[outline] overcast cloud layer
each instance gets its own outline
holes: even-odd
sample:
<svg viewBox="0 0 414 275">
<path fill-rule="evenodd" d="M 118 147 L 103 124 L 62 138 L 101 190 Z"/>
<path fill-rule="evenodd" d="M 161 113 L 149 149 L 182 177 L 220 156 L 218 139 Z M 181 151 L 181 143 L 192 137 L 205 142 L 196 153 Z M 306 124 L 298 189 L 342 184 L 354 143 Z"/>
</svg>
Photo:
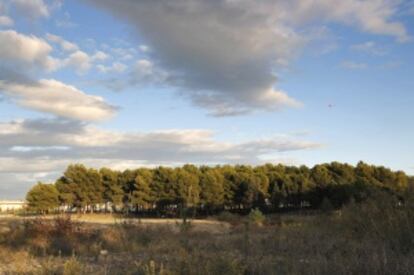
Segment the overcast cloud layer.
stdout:
<svg viewBox="0 0 414 275">
<path fill-rule="evenodd" d="M 288 66 L 290 61 L 307 41 L 307 37 L 300 34 L 315 23 L 335 22 L 356 27 L 361 30 L 369 33 L 392 36 L 402 42 L 408 40 L 407 32 L 402 24 L 393 20 L 399 1 L 389 0 L 374 0 L 370 1 L 350 0 L 345 1 L 329 0 L 261 0 L 257 1 L 243 0 L 221 0 L 213 1 L 191 0 L 139 0 L 135 1 L 129 0 L 87 0 L 95 5 L 108 11 L 121 20 L 127 21 L 136 31 L 138 35 L 143 37 L 151 48 L 152 66 L 157 67 L 164 72 L 163 84 L 175 87 L 181 95 L 192 100 L 196 105 L 208 109 L 212 115 L 223 116 L 247 113 L 254 110 L 278 110 L 284 107 L 298 107 L 302 104 L 277 87 L 277 72 L 280 67 Z"/>
</svg>

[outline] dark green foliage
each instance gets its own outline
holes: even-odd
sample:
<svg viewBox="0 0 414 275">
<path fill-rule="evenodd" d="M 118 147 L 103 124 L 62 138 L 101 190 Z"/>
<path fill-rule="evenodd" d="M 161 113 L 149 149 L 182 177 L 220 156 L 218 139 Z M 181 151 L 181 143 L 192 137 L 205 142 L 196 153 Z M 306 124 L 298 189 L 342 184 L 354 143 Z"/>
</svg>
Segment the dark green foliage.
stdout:
<svg viewBox="0 0 414 275">
<path fill-rule="evenodd" d="M 367 199 L 374 190 L 384 190 L 397 196 L 414 185 L 413 179 L 400 171 L 395 172 L 383 167 L 372 166 L 361 162 L 355 167 L 347 164 L 334 163 L 317 165 L 310 169 L 305 166 L 298 167 L 268 164 L 254 167 L 244 165 L 207 167 L 207 166 L 198 167 L 191 165 L 176 168 L 160 167 L 153 169 L 142 168 L 120 172 L 104 168 L 99 171 L 80 165 L 70 165 L 61 178 L 56 181 L 60 204 L 67 209 L 88 212 L 107 210 L 143 213 L 173 216 L 192 215 L 196 213 L 202 215 L 212 215 L 224 210 L 248 214 L 252 208 L 257 208 L 266 213 L 280 210 L 311 208 L 317 209 L 323 207 L 323 202 L 328 200 L 333 209 L 338 209 L 352 200 L 358 203 Z M 31 206 L 36 207 L 34 202 Z"/>
<path fill-rule="evenodd" d="M 124 195 L 121 184 L 119 180 L 119 172 L 113 171 L 107 168 L 102 168 L 100 171 L 101 176 L 101 180 L 103 187 L 104 192 L 103 193 L 103 198 L 106 203 L 106 211 L 107 209 L 107 204 L 110 203 L 113 205 L 118 205 L 122 203 Z"/>
<path fill-rule="evenodd" d="M 210 212 L 222 208 L 224 204 L 225 200 L 224 177 L 222 173 L 217 169 L 211 169 L 206 167 L 202 168 L 202 172 L 200 176 L 200 186 L 201 190 L 200 197 L 200 203 Z"/>
<path fill-rule="evenodd" d="M 55 210 L 59 205 L 59 193 L 54 184 L 48 184 L 38 183 L 28 192 L 26 196 L 26 200 L 28 204 L 29 210 L 44 213 L 50 210 Z"/>
<path fill-rule="evenodd" d="M 138 169 L 136 177 L 134 183 L 131 190 L 131 195 L 130 200 L 131 204 L 135 206 L 137 210 L 142 209 L 147 209 L 154 201 L 153 195 L 151 191 L 152 177 L 152 171 L 148 169 Z"/>
<path fill-rule="evenodd" d="M 96 205 L 104 203 L 104 196 L 105 188 L 102 182 L 100 172 L 94 169 L 88 168 L 82 165 L 79 164 L 75 165 L 70 165 L 67 169 L 62 177 L 56 182 L 56 186 L 60 194 L 62 204 L 69 206 L 70 208 L 75 207 L 79 209 L 90 210 L 92 213 L 95 209 Z"/>
</svg>

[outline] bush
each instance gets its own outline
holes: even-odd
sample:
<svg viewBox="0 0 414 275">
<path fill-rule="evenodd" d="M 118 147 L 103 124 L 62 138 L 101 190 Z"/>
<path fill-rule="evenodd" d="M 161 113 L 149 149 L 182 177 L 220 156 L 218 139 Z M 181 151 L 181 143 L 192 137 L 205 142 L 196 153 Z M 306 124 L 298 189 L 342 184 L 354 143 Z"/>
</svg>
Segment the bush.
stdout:
<svg viewBox="0 0 414 275">
<path fill-rule="evenodd" d="M 83 265 L 74 257 L 72 257 L 64 263 L 63 268 L 63 275 L 78 275 L 83 273 Z"/>
<path fill-rule="evenodd" d="M 377 192 L 373 197 L 360 204 L 352 203 L 345 207 L 342 214 L 342 222 L 352 236 L 361 240 L 370 240 L 384 245 L 389 249 L 394 252 L 406 254 L 409 253 L 414 253 L 414 197 L 408 194 L 402 199 L 384 192 Z"/>
<path fill-rule="evenodd" d="M 266 219 L 266 218 L 262 212 L 258 209 L 256 208 L 252 210 L 251 211 L 248 218 L 250 222 L 256 225 L 261 226 L 263 225 Z"/>
<path fill-rule="evenodd" d="M 62 217 L 58 216 L 53 221 L 53 228 L 50 233 L 52 242 L 50 248 L 52 253 L 55 254 L 69 255 L 73 254 L 76 247 L 78 243 L 77 239 L 76 224 L 71 220 L 70 216 Z"/>
</svg>

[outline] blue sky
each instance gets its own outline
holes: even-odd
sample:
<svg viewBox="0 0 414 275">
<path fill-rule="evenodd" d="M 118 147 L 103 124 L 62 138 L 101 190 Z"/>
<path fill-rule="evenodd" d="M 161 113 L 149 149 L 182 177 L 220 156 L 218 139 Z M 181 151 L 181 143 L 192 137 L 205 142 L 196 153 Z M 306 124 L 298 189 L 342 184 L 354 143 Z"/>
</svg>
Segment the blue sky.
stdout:
<svg viewBox="0 0 414 275">
<path fill-rule="evenodd" d="M 411 66 L 414 62 L 414 1 L 384 0 L 369 1 L 351 0 L 344 1 L 322 0 L 269 1 L 228 0 L 208 1 L 192 0 L 158 1 L 102 0 L 73 1 L 53 0 L 0 0 L 0 198 L 21 198 L 35 181 L 51 181 L 58 177 L 68 164 L 79 162 L 95 167 L 107 166 L 117 169 L 144 166 L 194 164 L 259 164 L 268 162 L 298 165 L 338 161 L 354 164 L 361 160 L 414 174 L 413 147 L 414 131 L 411 126 L 414 115 L 414 84 Z"/>
</svg>

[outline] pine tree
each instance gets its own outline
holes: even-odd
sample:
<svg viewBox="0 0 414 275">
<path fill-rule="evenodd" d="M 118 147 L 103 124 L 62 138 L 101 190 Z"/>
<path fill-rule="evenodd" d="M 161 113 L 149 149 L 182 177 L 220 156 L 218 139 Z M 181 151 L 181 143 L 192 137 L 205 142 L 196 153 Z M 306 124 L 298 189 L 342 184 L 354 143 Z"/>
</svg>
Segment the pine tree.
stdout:
<svg viewBox="0 0 414 275">
<path fill-rule="evenodd" d="M 59 195 L 58 191 L 55 186 L 56 185 L 50 184 L 44 184 L 39 182 L 38 184 L 33 187 L 26 195 L 26 200 L 28 204 L 29 209 L 38 212 L 42 213 L 46 213 L 51 210 L 55 210 L 59 205 Z"/>
</svg>

